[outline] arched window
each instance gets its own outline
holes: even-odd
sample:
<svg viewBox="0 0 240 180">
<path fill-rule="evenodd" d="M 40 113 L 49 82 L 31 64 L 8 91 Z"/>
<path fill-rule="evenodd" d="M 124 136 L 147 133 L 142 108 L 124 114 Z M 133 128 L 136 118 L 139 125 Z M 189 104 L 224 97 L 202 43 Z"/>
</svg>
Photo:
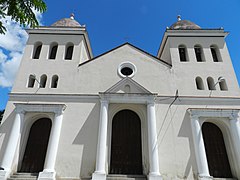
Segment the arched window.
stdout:
<svg viewBox="0 0 240 180">
<path fill-rule="evenodd" d="M 49 55 L 49 59 L 55 59 L 56 57 L 58 46 L 58 44 L 56 43 L 52 43 L 50 47 Z"/>
<path fill-rule="evenodd" d="M 33 59 L 39 59 L 42 47 L 42 43 L 41 42 L 37 42 L 34 47 L 33 55 Z"/>
<path fill-rule="evenodd" d="M 202 47 L 199 45 L 195 45 L 194 48 L 197 61 L 197 62 L 201 62 L 206 61 L 204 59 Z"/>
<path fill-rule="evenodd" d="M 187 50 L 185 46 L 186 45 L 181 45 L 178 47 L 180 60 L 181 62 L 185 62 L 188 61 L 187 56 Z"/>
<path fill-rule="evenodd" d="M 33 88 L 35 83 L 35 76 L 31 74 L 29 77 L 28 82 L 28 86 L 29 88 Z"/>
<path fill-rule="evenodd" d="M 196 77 L 195 82 L 196 82 L 196 86 L 198 90 L 204 90 L 204 85 L 201 77 Z"/>
<path fill-rule="evenodd" d="M 228 89 L 225 79 L 223 79 L 219 82 L 220 90 L 223 91 L 227 91 Z"/>
<path fill-rule="evenodd" d="M 40 81 L 40 88 L 45 88 L 46 86 L 47 76 L 45 74 L 41 76 Z"/>
<path fill-rule="evenodd" d="M 206 122 L 204 122 L 202 126 L 202 130 L 205 148 L 208 163 L 208 167 L 210 175 L 216 178 L 232 178 L 232 174 L 229 162 L 225 144 L 222 132 L 218 126 L 212 123 Z"/>
<path fill-rule="evenodd" d="M 52 78 L 51 84 L 51 88 L 57 88 L 58 84 L 58 79 L 59 79 L 57 75 L 54 75 Z"/>
<path fill-rule="evenodd" d="M 68 45 L 66 47 L 65 60 L 71 60 L 73 55 L 74 45 L 72 43 L 68 43 Z"/>
<path fill-rule="evenodd" d="M 220 54 L 219 49 L 216 45 L 212 45 L 210 46 L 212 57 L 214 62 L 221 62 L 222 61 L 221 58 Z"/>
<path fill-rule="evenodd" d="M 213 78 L 212 77 L 208 77 L 207 79 L 208 89 L 211 90 L 216 90 L 215 84 Z"/>
</svg>

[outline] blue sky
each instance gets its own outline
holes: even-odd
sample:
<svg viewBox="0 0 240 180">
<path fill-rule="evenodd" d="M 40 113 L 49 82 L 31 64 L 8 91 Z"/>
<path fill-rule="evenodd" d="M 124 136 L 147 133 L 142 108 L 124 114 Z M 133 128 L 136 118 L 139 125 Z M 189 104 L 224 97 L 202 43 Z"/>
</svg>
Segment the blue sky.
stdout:
<svg viewBox="0 0 240 180">
<path fill-rule="evenodd" d="M 229 50 L 238 80 L 240 81 L 240 2 L 239 0 L 205 0 L 197 1 L 183 0 L 179 1 L 175 0 L 162 1 L 158 0 L 81 0 L 74 0 L 70 1 L 64 0 L 45 0 L 49 10 L 43 14 L 38 14 L 38 18 L 41 22 L 41 24 L 47 26 L 62 18 L 69 17 L 72 12 L 75 14 L 75 19 L 82 24 L 86 24 L 87 30 L 89 35 L 94 56 L 101 54 L 123 43 L 128 42 L 156 56 L 164 32 L 167 26 L 171 26 L 177 19 L 179 13 L 183 19 L 191 20 L 203 28 L 217 28 L 224 27 L 225 31 L 231 32 L 226 39 Z M 0 36 L 0 109 L 4 109 L 8 98 L 7 94 L 10 92 L 14 77 L 16 73 L 17 69 L 27 36 L 24 32 L 19 30 L 16 24 L 9 23 L 8 27 L 10 31 L 5 37 Z M 17 44 L 14 38 L 18 39 Z"/>
</svg>

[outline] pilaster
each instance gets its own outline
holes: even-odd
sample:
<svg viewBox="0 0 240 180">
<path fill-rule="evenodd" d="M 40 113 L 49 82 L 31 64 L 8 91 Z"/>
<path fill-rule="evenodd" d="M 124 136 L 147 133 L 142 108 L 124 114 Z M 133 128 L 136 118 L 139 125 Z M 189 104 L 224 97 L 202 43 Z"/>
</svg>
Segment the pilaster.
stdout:
<svg viewBox="0 0 240 180">
<path fill-rule="evenodd" d="M 99 102 L 101 102 L 100 115 L 99 127 L 98 138 L 97 152 L 96 159 L 96 167 L 95 171 L 92 176 L 92 180 L 105 180 L 106 178 L 106 172 L 105 168 L 106 160 L 106 151 L 107 135 L 107 131 L 108 123 L 107 125 L 108 119 L 108 106 L 109 102 L 106 100 L 103 99 Z"/>
<path fill-rule="evenodd" d="M 148 128 L 148 140 L 149 158 L 149 167 L 150 165 L 149 172 L 150 170 L 148 177 L 149 180 L 160 180 L 162 179 L 161 175 L 159 171 L 159 166 L 158 147 L 157 136 L 156 123 L 156 119 L 155 106 L 154 101 L 150 101 L 152 102 L 148 102 L 147 106 Z"/>
<path fill-rule="evenodd" d="M 212 178 L 209 173 L 207 159 L 206 155 L 204 142 L 201 129 L 201 125 L 199 121 L 199 114 L 195 112 L 193 113 L 192 111 L 190 118 L 191 116 L 191 127 L 192 131 L 193 139 L 195 154 L 198 170 L 198 179 L 203 180 Z"/>
<path fill-rule="evenodd" d="M 240 159 L 240 127 L 239 120 L 240 122 L 239 112 L 237 113 L 233 113 L 232 116 L 229 117 L 230 123 L 230 129 L 231 129 L 230 131 L 233 143 L 235 154 L 235 158 L 238 163 L 236 163 L 238 167 L 235 169 L 240 169 L 240 163 L 239 165 Z M 240 176 L 240 172 L 238 170 L 237 175 L 238 173 L 238 177 Z"/>
<path fill-rule="evenodd" d="M 49 140 L 47 151 L 45 159 L 44 169 L 43 171 L 39 173 L 38 180 L 55 180 L 56 173 L 54 167 L 55 169 L 55 165 L 57 154 L 58 146 L 60 137 L 61 129 L 62 125 L 63 115 L 65 108 L 59 108 L 61 109 L 56 109 L 54 113 L 55 113 L 55 117 L 54 118 L 52 127 L 50 135 Z"/>
<path fill-rule="evenodd" d="M 16 150 L 19 140 L 21 133 L 21 129 L 24 117 L 25 112 L 21 107 L 17 106 L 16 105 L 15 111 L 16 113 L 15 118 L 13 121 L 12 127 L 10 133 L 3 158 L 1 162 L 0 176 L 0 180 L 5 180 L 9 176 L 11 172 L 11 168 L 13 160 Z"/>
</svg>

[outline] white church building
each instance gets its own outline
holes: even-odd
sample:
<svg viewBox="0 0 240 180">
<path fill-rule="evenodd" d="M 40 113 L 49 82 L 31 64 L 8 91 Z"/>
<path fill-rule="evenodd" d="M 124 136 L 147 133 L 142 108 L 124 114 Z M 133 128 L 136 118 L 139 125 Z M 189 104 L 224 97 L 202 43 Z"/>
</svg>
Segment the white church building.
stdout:
<svg viewBox="0 0 240 180">
<path fill-rule="evenodd" d="M 91 46 L 86 28 L 71 17 L 62 19 L 51 25 L 27 30 L 29 37 L 16 79 L 9 98 L 0 129 L 0 180 L 29 180 L 33 179 L 44 180 L 175 180 L 183 180 L 240 179 L 240 91 L 225 40 L 228 33 L 221 29 L 205 29 L 187 20 L 179 19 L 165 31 L 157 55 L 153 56 L 129 43 L 123 44 L 97 57 L 93 57 Z"/>
</svg>

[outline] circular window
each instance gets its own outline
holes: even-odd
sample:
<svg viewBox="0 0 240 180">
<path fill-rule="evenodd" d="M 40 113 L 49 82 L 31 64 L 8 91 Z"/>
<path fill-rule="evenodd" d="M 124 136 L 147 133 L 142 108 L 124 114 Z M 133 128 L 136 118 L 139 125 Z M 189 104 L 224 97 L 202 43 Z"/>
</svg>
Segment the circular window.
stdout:
<svg viewBox="0 0 240 180">
<path fill-rule="evenodd" d="M 125 67 L 121 69 L 121 73 L 126 76 L 128 76 L 132 74 L 133 72 L 133 70 L 132 69 L 128 67 Z"/>
<path fill-rule="evenodd" d="M 131 78 L 135 75 L 136 71 L 136 66 L 130 62 L 124 62 L 120 64 L 118 68 L 118 73 L 121 77 L 126 78 L 124 77 L 129 77 Z"/>
</svg>

